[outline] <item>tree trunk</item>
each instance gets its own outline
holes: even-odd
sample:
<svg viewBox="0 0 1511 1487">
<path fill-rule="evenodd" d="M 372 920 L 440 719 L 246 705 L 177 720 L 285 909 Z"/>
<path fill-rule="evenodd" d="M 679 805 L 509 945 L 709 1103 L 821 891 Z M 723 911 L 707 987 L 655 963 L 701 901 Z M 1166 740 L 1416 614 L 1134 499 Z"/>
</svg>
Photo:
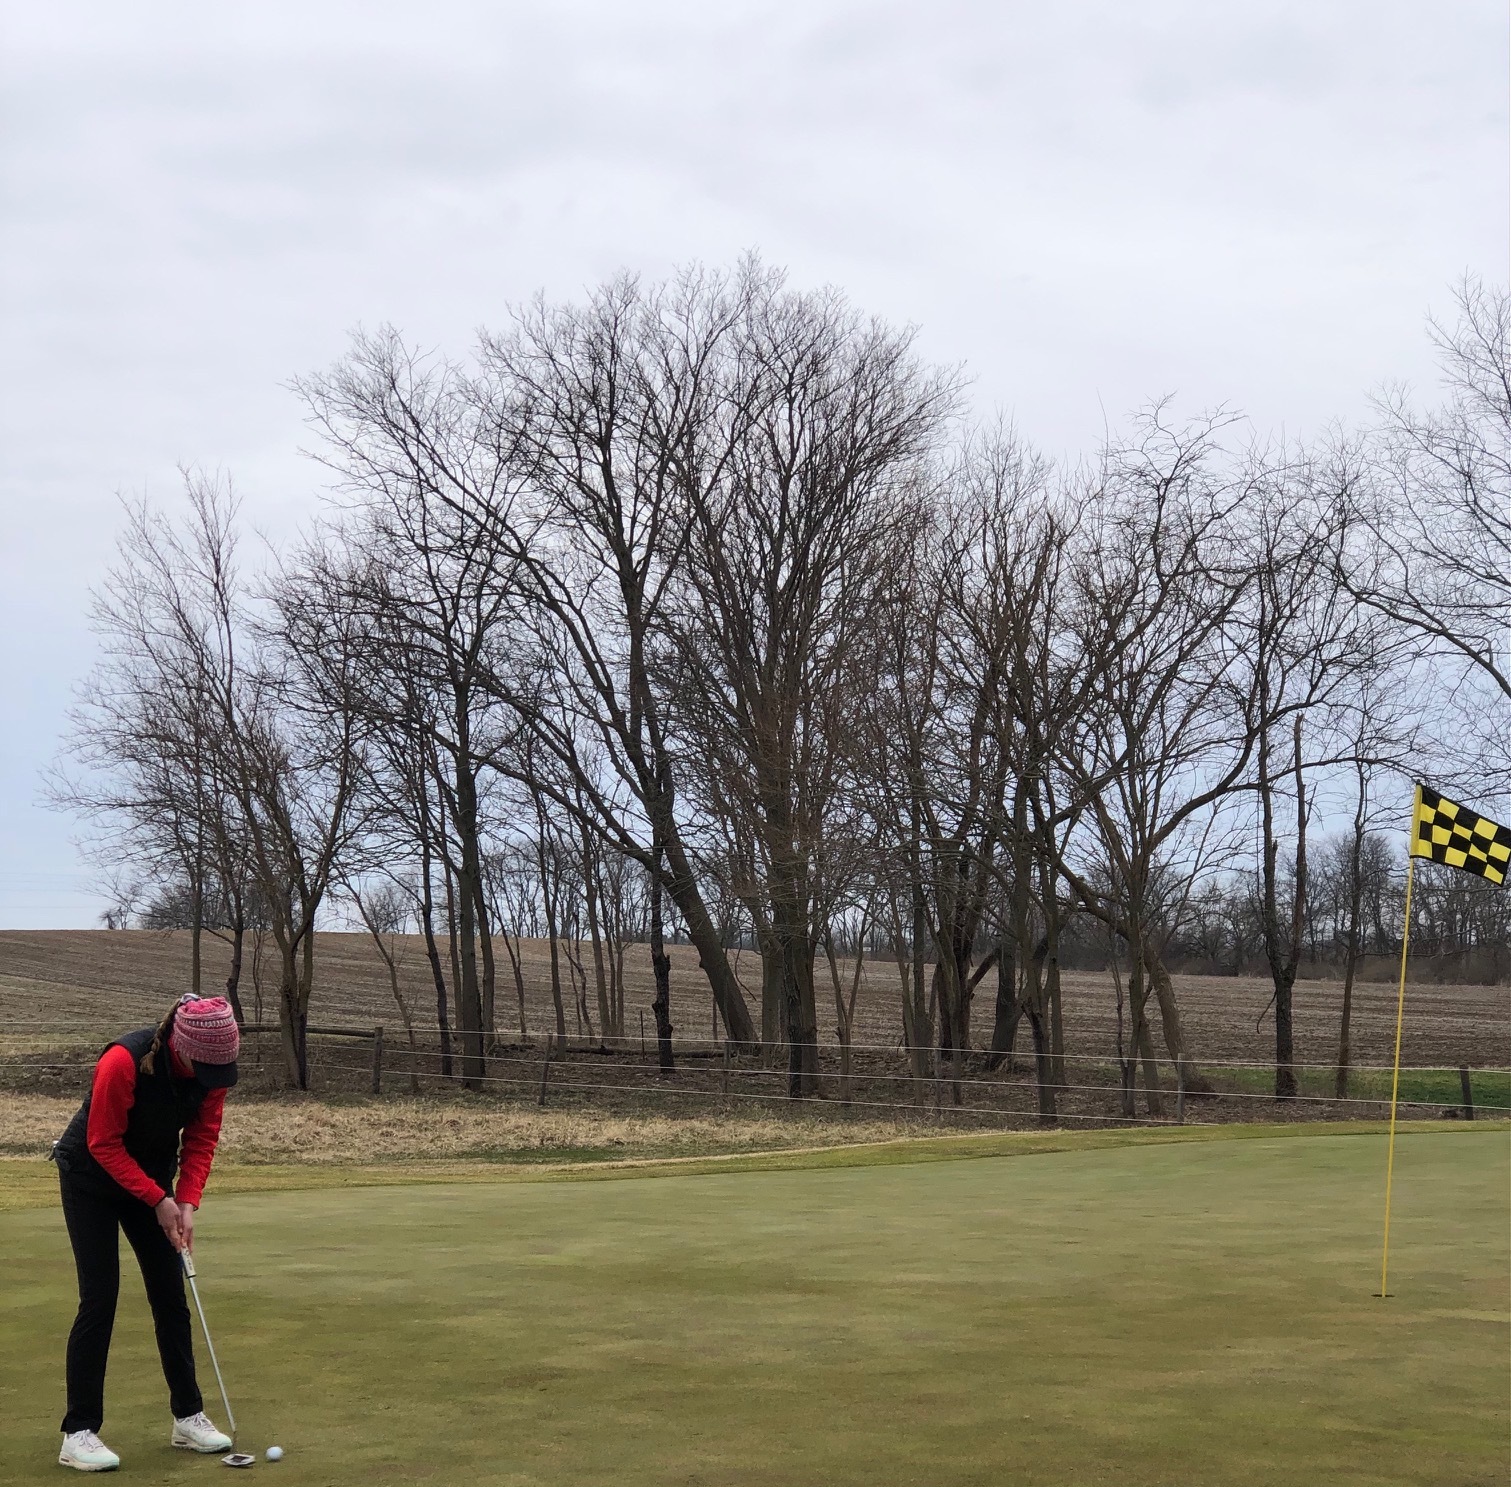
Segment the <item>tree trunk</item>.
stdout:
<svg viewBox="0 0 1511 1487">
<path fill-rule="evenodd" d="M 1148 1023 L 1141 1017 L 1138 1032 L 1138 1042 L 1144 1075 L 1147 1113 L 1152 1117 L 1159 1118 L 1163 1116 L 1163 1107 L 1157 1062 Z"/>
<path fill-rule="evenodd" d="M 1335 1098 L 1347 1098 L 1350 1072 L 1352 999 L 1358 956 L 1362 902 L 1362 859 L 1367 818 L 1367 781 L 1364 765 L 1358 767 L 1359 787 L 1350 853 L 1350 886 L 1348 928 L 1348 942 L 1345 959 L 1338 1055 L 1334 1086 Z"/>
<path fill-rule="evenodd" d="M 960 1078 L 962 1063 L 967 1050 L 969 1005 L 967 990 L 953 944 L 936 942 L 936 956 L 933 980 L 935 1001 L 938 1007 L 939 1055 L 949 1073 L 952 1101 L 957 1107 L 963 1102 Z"/>
<path fill-rule="evenodd" d="M 450 1078 L 453 1073 L 447 987 L 433 927 L 434 900 L 431 873 L 431 860 L 428 845 L 423 845 L 421 860 L 422 895 L 420 905 L 421 926 L 436 993 L 437 1018 L 441 1051 L 440 1068 L 443 1077 Z"/>
<path fill-rule="evenodd" d="M 1261 729 L 1258 742 L 1258 782 L 1263 833 L 1263 885 L 1262 924 L 1266 956 L 1270 968 L 1274 990 L 1276 1052 L 1274 1094 L 1277 1099 L 1293 1099 L 1298 1091 L 1294 1067 L 1293 992 L 1305 921 L 1306 881 L 1306 806 L 1301 745 L 1302 724 L 1299 714 L 1294 721 L 1294 769 L 1297 798 L 1297 835 L 1294 894 L 1289 933 L 1283 937 L 1279 920 L 1278 889 L 1278 842 L 1275 836 L 1274 779 L 1269 767 L 1270 747 L 1267 729 Z"/>
<path fill-rule="evenodd" d="M 615 1014 L 615 1025 L 620 1029 L 620 1037 L 625 1035 L 625 1013 L 626 1009 L 624 964 L 626 951 L 625 939 L 617 931 L 611 945 L 610 965 L 611 971 L 611 986 L 614 998 Z"/>
<path fill-rule="evenodd" d="M 301 1091 L 308 1090 L 307 1033 L 307 1018 L 299 996 L 298 950 L 291 925 L 286 924 L 275 929 L 275 940 L 278 945 L 280 964 L 279 1007 L 280 1034 L 287 1075 L 295 1088 Z"/>
<path fill-rule="evenodd" d="M 239 994 L 239 989 L 243 959 L 245 931 L 244 917 L 238 914 L 232 933 L 230 966 L 226 982 L 226 995 L 238 1027 L 245 1024 L 245 1016 Z"/>
<path fill-rule="evenodd" d="M 851 1102 L 851 1043 L 855 1003 L 862 972 L 863 951 L 859 942 L 856 947 L 856 961 L 848 1003 L 845 998 L 831 935 L 825 934 L 824 945 L 832 982 L 836 1015 L 836 1031 L 840 1047 L 839 1097 L 846 1106 Z M 862 918 L 862 937 L 866 921 Z"/>
<path fill-rule="evenodd" d="M 443 880 L 445 888 L 447 920 L 449 963 L 451 975 L 450 984 L 453 994 L 453 1006 L 459 1008 L 461 980 L 458 925 L 453 875 L 448 861 L 443 860 Z"/>
<path fill-rule="evenodd" d="M 1063 995 L 1061 974 L 1057 948 L 1053 948 L 1046 963 L 1046 998 L 1050 1024 L 1051 1062 L 1052 1080 L 1057 1087 L 1064 1088 L 1068 1084 L 1063 1014 Z"/>
<path fill-rule="evenodd" d="M 817 1018 L 813 971 L 815 950 L 811 939 L 805 933 L 782 934 L 782 974 L 788 1051 L 789 1097 L 800 1098 L 817 1093 Z"/>
<path fill-rule="evenodd" d="M 661 856 L 658 852 L 656 860 L 658 870 L 652 874 L 650 910 L 650 945 L 654 984 L 652 1008 L 656 1025 L 659 1067 L 662 1073 L 671 1073 L 675 1067 L 672 1039 L 674 1030 L 670 1014 L 670 961 L 664 948 L 662 887 L 659 869 Z"/>
<path fill-rule="evenodd" d="M 783 991 L 780 952 L 775 938 L 767 927 L 756 930 L 761 966 L 762 988 L 762 1045 L 764 1058 L 769 1065 L 774 1063 L 785 1044 Z"/>
<path fill-rule="evenodd" d="M 480 1090 L 486 1075 L 486 1058 L 483 989 L 479 974 L 477 939 L 482 888 L 476 784 L 468 759 L 466 737 L 464 732 L 459 739 L 455 776 L 455 815 L 452 823 L 460 851 L 457 866 L 456 899 L 460 977 L 457 986 L 457 1013 L 462 1046 L 462 1076 L 467 1087 Z"/>
<path fill-rule="evenodd" d="M 736 981 L 720 936 L 698 890 L 695 877 L 679 839 L 670 832 L 664 851 L 668 869 L 665 886 L 687 926 L 690 942 L 698 951 L 700 965 L 708 979 L 721 1018 L 732 1041 L 743 1049 L 755 1049 L 756 1030 L 739 985 Z"/>
<path fill-rule="evenodd" d="M 525 989 L 520 952 L 515 941 L 500 924 L 500 936 L 504 943 L 507 955 L 510 961 L 512 977 L 516 988 L 520 1035 L 521 1043 L 528 1042 Z"/>
<path fill-rule="evenodd" d="M 458 868 L 455 898 L 458 915 L 457 936 L 460 977 L 457 998 L 458 1029 L 461 1043 L 461 1073 L 464 1084 L 473 1090 L 482 1090 L 485 1073 L 481 996 L 478 972 L 475 932 L 475 885 L 469 865 L 464 861 Z"/>
<path fill-rule="evenodd" d="M 496 1011 L 495 1007 L 496 967 L 490 920 L 485 897 L 479 880 L 477 897 L 478 939 L 482 962 L 481 1013 L 485 1058 L 493 1055 L 497 1041 Z"/>
<path fill-rule="evenodd" d="M 1115 937 L 1109 932 L 1109 958 L 1114 978 L 1116 1022 L 1116 1047 L 1120 1079 L 1122 1115 L 1131 1120 L 1135 1115 L 1134 1096 L 1134 1062 L 1130 1048 L 1125 1039 L 1125 1007 L 1124 988 L 1118 965 Z M 1142 972 L 1135 959 L 1130 967 L 1130 981 Z"/>
<path fill-rule="evenodd" d="M 600 1034 L 602 1040 L 621 1035 L 623 1030 L 615 1026 L 610 1000 L 599 918 L 599 898 L 595 860 L 590 832 L 584 827 L 582 832 L 584 883 L 585 896 L 594 966 L 597 999 L 600 1016 Z"/>
<path fill-rule="evenodd" d="M 552 885 L 552 875 L 547 859 L 544 835 L 537 842 L 537 855 L 542 887 L 542 897 L 547 920 L 550 974 L 550 981 L 555 1019 L 555 1035 L 558 1047 L 565 1050 L 567 1039 L 561 983 L 557 911 L 557 888 Z"/>
<path fill-rule="evenodd" d="M 1040 1124 L 1053 1125 L 1057 1119 L 1053 1063 L 1046 1033 L 1045 1020 L 1038 1009 L 1031 1002 L 1026 1008 L 1032 1034 L 1035 1054 L 1035 1071 L 1038 1113 Z"/>
<path fill-rule="evenodd" d="M 913 928 L 911 948 L 911 976 L 913 1000 L 915 1076 L 924 1081 L 932 1076 L 936 1057 L 932 1005 L 925 997 L 928 928 L 921 885 L 915 882 L 913 894 Z"/>
<path fill-rule="evenodd" d="M 1163 1036 L 1167 1049 L 1178 1070 L 1178 1075 L 1187 1093 L 1212 1094 L 1212 1087 L 1191 1061 L 1184 1037 L 1183 1025 L 1170 975 L 1160 955 L 1151 949 L 1146 952 L 1149 978 L 1161 1015 Z"/>
<path fill-rule="evenodd" d="M 1294 1068 L 1293 993 L 1295 975 L 1294 967 L 1284 966 L 1273 976 L 1275 993 L 1274 1002 L 1276 1049 L 1275 1092 L 1276 1099 L 1293 1099 L 1297 1093 L 1297 1083 Z"/>
<path fill-rule="evenodd" d="M 1157 1068 L 1146 1013 L 1148 989 L 1138 947 L 1131 946 L 1135 969 L 1131 971 L 1129 983 L 1129 1005 L 1131 1028 L 1129 1058 L 1130 1069 L 1142 1059 L 1145 1084 L 1147 1114 L 1153 1117 L 1162 1117 L 1162 1104 Z"/>
<path fill-rule="evenodd" d="M 1009 935 L 1013 951 L 999 971 L 993 1030 L 991 1068 L 998 1067 L 1005 1059 L 1012 1068 L 1017 1029 L 1024 1010 L 1019 980 L 1027 978 L 1030 959 L 1029 909 L 1031 890 L 1029 877 L 1028 792 L 1021 780 L 1014 794 L 1012 835 L 1010 839 L 1013 875 L 1009 906 Z"/>
<path fill-rule="evenodd" d="M 196 862 L 191 883 L 191 991 L 195 998 L 200 997 L 202 985 L 203 892 L 203 880 L 202 865 Z"/>
<path fill-rule="evenodd" d="M 1017 991 L 1018 955 L 1016 942 L 1009 951 L 1005 946 L 999 955 L 993 1019 L 993 1029 L 987 1068 L 994 1071 L 1005 1061 L 1010 1062 L 1013 1054 L 1020 1012 Z"/>
</svg>

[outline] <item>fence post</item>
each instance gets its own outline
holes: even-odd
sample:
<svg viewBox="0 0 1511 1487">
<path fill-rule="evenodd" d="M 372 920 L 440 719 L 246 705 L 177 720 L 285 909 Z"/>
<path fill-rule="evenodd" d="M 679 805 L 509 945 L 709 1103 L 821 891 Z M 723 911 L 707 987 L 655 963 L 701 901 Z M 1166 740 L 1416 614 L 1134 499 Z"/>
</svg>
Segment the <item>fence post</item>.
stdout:
<svg viewBox="0 0 1511 1487">
<path fill-rule="evenodd" d="M 1475 1119 L 1474 1111 L 1470 1073 L 1467 1066 L 1460 1066 L 1459 1071 L 1463 1112 L 1462 1119 L 1471 1120 Z"/>
<path fill-rule="evenodd" d="M 1177 1086 L 1177 1124 L 1184 1125 L 1185 1084 L 1184 1079 L 1184 1060 L 1176 1059 Z"/>
<path fill-rule="evenodd" d="M 730 1064 L 730 1043 L 726 1037 L 723 1047 L 723 1093 L 727 1096 L 729 1092 Z"/>
<path fill-rule="evenodd" d="M 373 1042 L 371 1080 L 371 1093 L 378 1096 L 381 1092 L 384 1051 L 384 1029 L 382 1025 L 375 1025 L 373 1032 Z"/>
<path fill-rule="evenodd" d="M 642 1059 L 646 1058 L 645 1027 L 645 1013 L 643 1008 L 639 1010 L 640 1034 L 640 1048 Z"/>
<path fill-rule="evenodd" d="M 548 1034 L 542 1068 L 538 1099 L 538 1103 L 541 1107 L 545 1107 L 549 1070 L 554 1036 L 554 1032 Z"/>
</svg>

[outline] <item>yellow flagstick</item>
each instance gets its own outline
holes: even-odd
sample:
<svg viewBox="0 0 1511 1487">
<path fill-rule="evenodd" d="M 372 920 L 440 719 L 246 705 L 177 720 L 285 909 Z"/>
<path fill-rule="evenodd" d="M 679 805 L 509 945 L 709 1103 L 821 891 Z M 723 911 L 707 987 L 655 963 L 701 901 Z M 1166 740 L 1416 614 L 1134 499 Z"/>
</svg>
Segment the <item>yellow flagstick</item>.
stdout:
<svg viewBox="0 0 1511 1487">
<path fill-rule="evenodd" d="M 1411 915 L 1411 902 L 1415 856 L 1410 854 L 1409 844 L 1408 869 L 1405 900 L 1405 916 L 1399 986 L 1387 1167 L 1382 1254 L 1381 1290 L 1378 1294 L 1382 1299 L 1389 1295 L 1387 1287 L 1390 1216 L 1402 1033 Z M 1420 808 L 1420 787 L 1418 787 L 1413 813 L 1413 828 Z"/>
</svg>

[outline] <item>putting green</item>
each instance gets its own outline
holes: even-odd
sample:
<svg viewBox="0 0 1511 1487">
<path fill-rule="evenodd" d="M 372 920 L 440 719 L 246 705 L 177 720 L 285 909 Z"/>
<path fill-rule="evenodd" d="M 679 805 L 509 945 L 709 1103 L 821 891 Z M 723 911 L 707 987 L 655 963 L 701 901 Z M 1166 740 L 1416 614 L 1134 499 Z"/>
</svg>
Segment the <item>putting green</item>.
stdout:
<svg viewBox="0 0 1511 1487">
<path fill-rule="evenodd" d="M 1374 1300 L 1384 1142 L 1378 1135 L 1326 1135 L 1061 1150 L 1029 1157 L 669 1176 L 640 1180 L 347 1187 L 209 1198 L 197 1248 L 203 1292 L 247 1450 L 283 1444 L 285 1461 L 255 1467 L 260 1480 L 283 1483 L 649 1484 L 931 1484 L 1245 1484 L 1504 1484 L 1507 1472 L 1511 1142 L 1503 1128 L 1405 1135 L 1398 1148 L 1391 1301 Z M 71 1265 L 55 1209 L 0 1213 L 0 1483 L 54 1482 L 63 1341 L 73 1306 Z M 178 1483 L 220 1474 L 216 1461 L 168 1450 L 166 1405 L 139 1285 L 128 1269 L 112 1359 L 105 1435 L 135 1480 Z"/>
</svg>

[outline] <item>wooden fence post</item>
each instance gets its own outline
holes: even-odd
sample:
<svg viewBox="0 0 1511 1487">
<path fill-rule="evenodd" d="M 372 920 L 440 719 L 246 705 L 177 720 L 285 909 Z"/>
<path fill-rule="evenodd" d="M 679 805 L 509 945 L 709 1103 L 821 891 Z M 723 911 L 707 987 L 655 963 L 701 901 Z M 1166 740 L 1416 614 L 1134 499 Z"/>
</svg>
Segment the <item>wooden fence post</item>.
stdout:
<svg viewBox="0 0 1511 1487">
<path fill-rule="evenodd" d="M 376 1025 L 373 1030 L 373 1043 L 371 1081 L 371 1093 L 378 1096 L 381 1092 L 384 1051 L 384 1029 L 382 1025 Z"/>
<path fill-rule="evenodd" d="M 1471 1120 L 1475 1119 L 1470 1073 L 1467 1066 L 1460 1066 L 1459 1071 L 1463 1112 L 1462 1119 Z"/>
<path fill-rule="evenodd" d="M 548 1033 L 547 1041 L 543 1060 L 538 1100 L 539 1106 L 544 1107 L 546 1103 L 547 1086 L 552 1049 L 554 1037 L 554 1033 Z"/>
<path fill-rule="evenodd" d="M 730 1043 L 726 1037 L 723 1047 L 723 1093 L 728 1096 L 730 1085 Z"/>
</svg>

